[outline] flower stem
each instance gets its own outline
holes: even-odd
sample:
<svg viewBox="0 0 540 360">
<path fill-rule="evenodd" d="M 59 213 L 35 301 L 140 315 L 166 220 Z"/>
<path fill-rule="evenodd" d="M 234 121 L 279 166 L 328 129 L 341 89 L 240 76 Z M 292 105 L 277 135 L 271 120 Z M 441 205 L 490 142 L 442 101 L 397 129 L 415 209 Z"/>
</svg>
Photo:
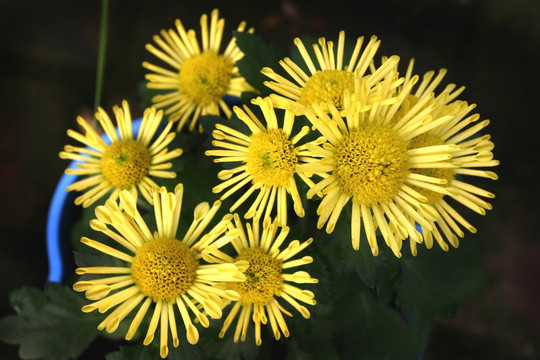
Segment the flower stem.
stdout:
<svg viewBox="0 0 540 360">
<path fill-rule="evenodd" d="M 94 103 L 94 114 L 97 110 L 98 106 L 100 106 L 102 92 L 104 72 L 105 70 L 106 48 L 107 38 L 108 12 L 108 0 L 102 0 L 101 21 L 100 27 L 99 42 L 98 56 L 96 78 L 95 98 Z M 96 123 L 94 120 L 94 126 Z"/>
</svg>

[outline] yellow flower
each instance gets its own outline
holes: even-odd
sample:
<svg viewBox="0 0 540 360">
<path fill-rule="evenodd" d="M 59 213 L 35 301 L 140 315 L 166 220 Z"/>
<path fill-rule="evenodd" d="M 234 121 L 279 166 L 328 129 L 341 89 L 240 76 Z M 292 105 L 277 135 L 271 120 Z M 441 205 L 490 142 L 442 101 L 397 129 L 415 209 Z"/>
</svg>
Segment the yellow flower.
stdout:
<svg viewBox="0 0 540 360">
<path fill-rule="evenodd" d="M 433 229 L 429 220 L 435 220 L 438 215 L 436 211 L 419 192 L 413 189 L 412 185 L 449 195 L 453 190 L 443 187 L 439 178 L 414 173 L 411 169 L 439 169 L 454 168 L 459 166 L 451 161 L 453 153 L 461 149 L 454 144 L 430 146 L 411 146 L 409 140 L 427 132 L 435 126 L 446 126 L 455 116 L 445 114 L 437 115 L 432 107 L 425 105 L 431 94 L 397 118 L 396 114 L 419 77 L 414 77 L 401 87 L 404 79 L 397 79 L 397 70 L 391 70 L 374 89 L 369 83 L 369 78 L 357 79 L 354 94 L 345 93 L 344 106 L 347 115 L 344 119 L 334 105 L 329 105 L 329 113 L 316 103 L 306 114 L 307 118 L 328 141 L 321 146 L 307 145 L 308 149 L 317 154 L 318 160 L 299 165 L 297 171 L 319 175 L 322 179 L 308 191 L 307 196 L 311 198 L 316 194 L 324 196 L 317 210 L 319 217 L 317 227 L 321 228 L 326 224 L 327 234 L 332 232 L 344 207 L 351 201 L 352 206 L 351 229 L 352 245 L 355 250 L 359 249 L 362 223 L 373 255 L 379 254 L 375 231 L 379 229 L 386 243 L 397 257 L 401 257 L 402 241 L 408 237 L 413 241 L 422 242 L 422 235 L 415 229 L 414 222 L 421 224 L 427 233 Z M 374 103 L 371 99 L 380 99 Z"/>
<path fill-rule="evenodd" d="M 265 326 L 269 320 L 276 341 L 280 339 L 282 332 L 285 337 L 289 337 L 289 331 L 283 315 L 294 316 L 281 305 L 277 298 L 281 298 L 301 313 L 307 320 L 310 316 L 309 310 L 298 302 L 315 305 L 314 295 L 312 291 L 300 289 L 290 283 L 317 283 L 318 279 L 312 278 L 306 271 L 297 271 L 293 273 L 284 272 L 284 270 L 311 263 L 314 259 L 310 256 L 305 256 L 299 259 L 291 259 L 312 243 L 312 237 L 301 244 L 298 240 L 291 241 L 286 249 L 279 250 L 289 232 L 289 227 L 281 227 L 278 235 L 278 224 L 276 220 L 272 222 L 269 218 L 263 222 L 262 234 L 257 220 L 253 220 L 253 226 L 246 224 L 247 236 L 239 217 L 236 213 L 234 219 L 237 228 L 241 234 L 231 241 L 237 254 L 234 258 L 216 249 L 212 249 L 212 255 L 216 262 L 230 263 L 236 261 L 249 261 L 249 266 L 245 272 L 246 280 L 242 282 L 227 283 L 227 288 L 240 294 L 240 298 L 236 302 L 225 320 L 220 335 L 222 339 L 235 318 L 239 314 L 234 336 L 234 342 L 245 341 L 251 318 L 255 327 L 255 341 L 258 346 L 262 344 L 261 333 L 261 324 Z"/>
<path fill-rule="evenodd" d="M 100 107 L 95 115 L 98 122 L 111 141 L 110 146 L 98 134 L 82 117 L 78 117 L 77 122 L 85 131 L 84 135 L 72 130 L 68 130 L 67 135 L 88 147 L 78 147 L 67 145 L 59 155 L 63 159 L 78 160 L 77 169 L 66 169 L 65 174 L 88 176 L 67 187 L 66 191 L 81 191 L 90 189 L 75 199 L 75 204 L 85 207 L 89 206 L 108 193 L 112 191 L 110 198 L 116 200 L 121 190 L 129 190 L 135 197 L 138 189 L 148 202 L 152 202 L 151 190 L 158 185 L 149 177 L 176 178 L 176 172 L 166 170 L 173 166 L 169 161 L 181 155 L 183 150 L 178 148 L 172 151 L 168 151 L 167 147 L 175 137 L 175 133 L 170 133 L 171 125 L 167 125 L 158 137 L 154 140 L 164 112 L 149 108 L 145 110 L 140 129 L 136 138 L 133 136 L 132 121 L 128 103 L 123 100 L 122 108 L 115 106 L 113 109 L 118 127 L 118 133 L 106 112 Z"/>
<path fill-rule="evenodd" d="M 327 42 L 325 38 L 321 37 L 318 44 L 312 44 L 318 64 L 316 66 L 300 38 L 294 38 L 294 43 L 298 49 L 309 71 L 308 75 L 295 63 L 289 58 L 284 59 L 279 63 L 294 81 L 289 80 L 267 67 L 263 68 L 261 72 L 272 80 L 264 84 L 277 93 L 270 95 L 275 108 L 290 108 L 296 113 L 301 114 L 314 103 L 318 103 L 326 111 L 326 104 L 330 104 L 339 110 L 344 109 L 343 96 L 346 89 L 353 93 L 355 82 L 355 77 L 364 77 L 369 67 L 371 71 L 369 75 L 369 86 L 374 86 L 383 78 L 388 71 L 397 65 L 399 59 L 396 55 L 388 59 L 377 70 L 372 66 L 373 59 L 380 44 L 380 40 L 373 36 L 361 52 L 364 37 L 357 38 L 354 50 L 348 62 L 344 63 L 345 32 L 341 30 L 336 51 L 332 41 Z"/>
<path fill-rule="evenodd" d="M 214 162 L 223 162 L 242 163 L 238 166 L 221 171 L 218 176 L 222 183 L 213 188 L 213 192 L 218 193 L 230 187 L 221 197 L 222 201 L 249 183 L 249 187 L 230 208 L 231 213 L 257 190 L 259 194 L 246 213 L 245 218 L 259 218 L 264 214 L 264 219 L 269 218 L 275 203 L 277 203 L 277 219 L 281 227 L 287 223 L 287 193 L 292 198 L 295 212 L 300 217 L 304 217 L 304 211 L 297 188 L 295 177 L 297 164 L 303 155 L 302 148 L 296 146 L 299 140 L 309 132 L 309 128 L 305 125 L 298 134 L 291 136 L 295 117 L 291 112 L 285 111 L 282 128 L 279 126 L 276 114 L 269 98 L 259 98 L 251 101 L 260 107 L 266 122 L 266 126 L 245 106 L 243 110 L 235 106 L 234 110 L 237 115 L 248 127 L 252 134 L 245 134 L 221 124 L 216 124 L 216 130 L 212 131 L 215 139 L 212 143 L 219 150 L 209 150 L 204 154 L 217 157 Z"/>
<path fill-rule="evenodd" d="M 109 199 L 105 206 L 96 207 L 96 218 L 90 222 L 92 228 L 105 234 L 120 246 L 112 247 L 85 237 L 81 239 L 84 244 L 126 263 L 122 266 L 102 266 L 76 268 L 77 275 L 96 274 L 98 278 L 82 279 L 73 285 L 74 290 L 85 293 L 86 297 L 93 302 L 83 307 L 82 311 L 87 313 L 98 309 L 102 314 L 116 307 L 98 326 L 99 331 L 104 329 L 110 333 L 116 331 L 121 321 L 141 304 L 127 331 L 126 340 L 132 339 L 152 304 L 154 304 L 151 318 L 143 344 L 148 345 L 152 342 L 158 325 L 160 326 L 160 354 L 163 359 L 168 355 L 168 335 L 170 330 L 174 348 L 179 345 L 175 306 L 179 312 L 185 329 L 188 342 L 196 344 L 199 338 L 198 330 L 192 323 L 189 310 L 205 328 L 210 324 L 206 314 L 213 318 L 221 318 L 223 301 L 240 300 L 239 294 L 233 290 L 223 290 L 213 285 L 223 282 L 245 281 L 245 276 L 240 272 L 246 269 L 248 264 L 244 261 L 216 264 L 200 264 L 201 257 L 208 252 L 207 247 L 218 249 L 240 234 L 231 225 L 232 214 L 225 216 L 218 224 L 202 235 L 220 206 L 218 201 L 211 208 L 208 203 L 201 203 L 194 209 L 194 220 L 182 239 L 177 238 L 183 191 L 183 187 L 180 183 L 172 194 L 163 187 L 153 192 L 155 217 L 157 228 L 152 233 L 136 208 L 135 200 L 128 191 L 121 191 L 119 204 Z"/>
<path fill-rule="evenodd" d="M 197 40 L 195 31 L 191 29 L 186 32 L 180 20 L 176 20 L 176 31 L 172 29 L 160 31 L 161 37 L 156 35 L 152 38 L 159 48 L 148 43 L 145 49 L 174 69 L 170 70 L 144 61 L 142 66 L 153 72 L 146 75 L 147 87 L 151 89 L 170 90 L 167 94 L 157 95 L 153 97 L 152 101 L 157 108 L 166 108 L 165 114 L 169 116 L 169 121 L 178 121 L 177 131 L 181 130 L 191 116 L 189 129 L 193 130 L 200 115 L 219 115 L 221 109 L 228 118 L 231 114 L 231 110 L 222 98 L 226 95 L 240 98 L 241 92 L 252 89 L 239 73 L 236 63 L 245 56 L 236 45 L 234 37 L 221 54 L 220 50 L 225 22 L 223 18 L 219 18 L 218 9 L 213 9 L 209 27 L 206 13 L 201 16 L 201 31 L 202 49 Z M 244 21 L 238 26 L 237 31 L 244 31 L 246 25 Z M 253 33 L 253 28 L 247 31 Z"/>
<path fill-rule="evenodd" d="M 481 115 L 469 113 L 477 106 L 463 101 L 453 100 L 463 91 L 463 87 L 454 91 L 456 85 L 450 84 L 435 98 L 429 102 L 435 107 L 433 111 L 439 114 L 453 114 L 453 119 L 447 124 L 438 126 L 429 131 L 414 138 L 410 142 L 409 147 L 444 145 L 452 144 L 458 146 L 462 149 L 453 153 L 453 161 L 459 163 L 459 167 L 432 169 L 427 168 L 419 169 L 411 169 L 412 173 L 440 178 L 440 185 L 449 190 L 449 194 L 434 192 L 424 188 L 413 186 L 419 193 L 426 197 L 426 203 L 433 206 L 439 214 L 437 220 L 429 221 L 434 231 L 423 231 L 426 247 L 431 248 L 433 244 L 433 237 L 443 250 L 448 251 L 448 246 L 444 238 L 453 246 L 457 248 L 459 244 L 458 237 L 462 238 L 464 234 L 462 227 L 475 234 L 477 230 L 444 199 L 446 195 L 477 213 L 483 215 L 493 207 L 482 198 L 492 199 L 496 196 L 492 193 L 466 182 L 463 176 L 470 176 L 486 178 L 495 180 L 499 177 L 493 172 L 480 169 L 499 165 L 499 160 L 494 160 L 492 150 L 494 146 L 489 135 L 479 135 L 477 134 L 489 124 L 489 120 L 478 121 Z M 425 74 L 414 95 L 410 95 L 400 111 L 405 112 L 425 97 L 440 84 L 446 73 L 446 69 L 441 69 L 437 77 L 433 78 L 435 73 L 431 71 Z M 411 75 L 414 62 L 411 60 L 407 73 Z M 411 242 L 413 253 L 416 253 L 416 244 Z"/>
</svg>

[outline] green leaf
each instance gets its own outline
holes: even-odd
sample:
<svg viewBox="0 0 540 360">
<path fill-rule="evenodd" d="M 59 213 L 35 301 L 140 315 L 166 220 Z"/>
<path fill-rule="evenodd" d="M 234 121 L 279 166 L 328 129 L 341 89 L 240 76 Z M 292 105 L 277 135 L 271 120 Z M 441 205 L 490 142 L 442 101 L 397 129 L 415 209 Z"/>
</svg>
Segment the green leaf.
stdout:
<svg viewBox="0 0 540 360">
<path fill-rule="evenodd" d="M 107 360 L 151 360 L 160 359 L 159 350 L 159 341 L 155 341 L 146 347 L 142 343 L 132 346 L 125 347 L 121 346 L 119 351 L 107 354 L 105 358 Z M 166 359 L 173 360 L 199 360 L 206 359 L 200 348 L 196 345 L 189 344 L 184 337 L 179 336 L 180 345 L 176 348 L 169 344 L 169 353 Z"/>
<path fill-rule="evenodd" d="M 430 316 L 437 314 L 444 316 L 453 316 L 456 309 L 470 297 L 481 289 L 486 279 L 485 269 L 478 256 L 476 244 L 472 239 L 461 239 L 459 248 L 445 252 L 435 245 L 430 251 L 424 247 L 418 247 L 418 256 L 402 259 L 402 270 L 397 289 L 397 303 L 406 315 L 414 317 Z"/>
<path fill-rule="evenodd" d="M 379 302 L 371 292 L 365 288 L 350 292 L 349 298 L 343 298 L 341 306 L 338 302 L 336 307 L 344 318 L 341 327 L 343 334 L 353 334 L 353 337 L 343 343 L 344 352 L 352 355 L 360 353 L 364 359 L 415 359 L 416 355 L 410 341 L 410 330 L 399 312 Z M 358 305 L 357 316 L 353 317 L 348 313 L 348 309 L 353 309 Z M 347 283 L 352 284 L 352 279 Z"/>
<path fill-rule="evenodd" d="M 355 271 L 358 275 L 367 286 L 374 288 L 380 301 L 384 303 L 389 303 L 394 293 L 395 287 L 400 271 L 400 261 L 387 246 L 383 241 L 378 241 L 379 253 L 377 257 L 373 255 L 367 239 L 365 237 L 360 241 L 360 250 L 356 251 L 352 247 L 349 239 L 342 239 L 347 241 L 340 241 L 342 264 L 344 271 Z"/>
<path fill-rule="evenodd" d="M 328 239 L 323 239 L 323 245 L 327 248 L 322 253 L 328 256 L 329 261 L 333 262 L 333 266 L 340 271 L 346 273 L 356 273 L 367 286 L 374 289 L 380 301 L 384 303 L 389 303 L 394 295 L 396 283 L 400 272 L 400 259 L 396 258 L 393 253 L 384 242 L 384 240 L 377 238 L 378 242 L 379 252 L 378 256 L 374 256 L 364 233 L 362 233 L 359 251 L 354 250 L 351 243 L 351 235 L 350 228 L 351 210 L 350 206 L 346 206 L 341 215 L 332 234 L 327 235 Z"/>
<path fill-rule="evenodd" d="M 268 336 L 264 339 L 261 347 L 257 347 L 253 335 L 253 324 L 250 324 L 250 330 L 245 342 L 234 343 L 232 337 L 235 328 L 230 329 L 223 339 L 219 339 L 216 334 L 215 338 L 206 342 L 205 351 L 208 350 L 207 354 L 210 359 L 244 360 L 265 359 L 270 358 L 264 354 L 268 353 L 267 349 L 272 347 L 274 339 Z M 267 330 L 264 328 L 263 333 Z"/>
<path fill-rule="evenodd" d="M 105 235 L 101 236 L 99 232 L 92 230 L 89 224 L 91 220 L 96 218 L 95 214 L 95 210 L 97 206 L 102 205 L 105 199 L 101 199 L 101 201 L 99 201 L 86 208 L 73 206 L 75 211 L 79 211 L 79 214 L 75 217 L 76 221 L 72 224 L 70 233 L 71 243 L 71 249 L 78 251 L 88 249 L 88 247 L 80 242 L 80 239 L 84 236 L 100 241 L 101 239 L 105 238 Z M 99 236 L 96 238 L 95 236 Z"/>
<path fill-rule="evenodd" d="M 150 346 L 145 346 L 141 344 L 138 344 L 134 346 L 126 346 L 128 347 L 121 346 L 118 351 L 107 354 L 105 357 L 106 360 L 153 360 L 159 357 L 159 346 L 154 342 L 149 345 Z"/>
<path fill-rule="evenodd" d="M 230 305 L 223 310 L 223 318 L 212 320 L 209 327 L 202 330 L 200 334 L 199 346 L 203 349 L 205 354 L 208 359 L 217 360 L 223 359 L 232 360 L 240 360 L 265 359 L 264 352 L 271 345 L 273 340 L 266 336 L 266 332 L 263 328 L 262 335 L 264 338 L 262 346 L 256 346 L 254 339 L 254 325 L 250 323 L 247 335 L 246 342 L 233 343 L 233 338 L 236 325 L 236 320 L 231 326 L 223 338 L 219 338 L 219 333 L 223 325 L 223 323 L 230 310 L 232 305 Z"/>
<path fill-rule="evenodd" d="M 370 289 L 363 284 L 356 274 L 352 273 L 347 275 L 333 277 L 331 285 L 331 291 L 329 295 L 321 296 L 313 309 L 311 317 L 300 331 L 291 332 L 291 340 L 294 344 L 294 353 L 301 355 L 301 359 L 351 359 L 355 358 L 368 359 L 413 359 L 417 357 L 414 346 L 411 342 L 411 333 L 407 324 L 399 312 L 381 303 Z"/>
<path fill-rule="evenodd" d="M 244 32 L 235 31 L 234 35 L 236 39 L 236 43 L 246 56 L 236 63 L 241 74 L 251 86 L 257 90 L 259 96 L 264 97 L 269 95 L 272 91 L 262 83 L 270 79 L 259 72 L 266 66 L 273 68 L 276 72 L 280 60 L 285 56 L 278 47 L 272 44 L 268 45 L 263 39 L 256 35 Z"/>
<path fill-rule="evenodd" d="M 18 314 L 5 317 L 0 320 L 0 339 L 7 343 L 20 345 L 19 354 L 22 359 L 31 359 L 58 360 L 75 358 L 81 354 L 98 335 L 97 326 L 100 320 L 92 314 L 85 314 L 80 310 L 84 303 L 84 299 L 68 287 L 53 283 L 49 283 L 46 292 L 30 287 L 26 287 L 13 291 L 10 296 L 10 304 Z"/>
<path fill-rule="evenodd" d="M 226 119 L 220 116 L 214 115 L 204 115 L 199 118 L 199 121 L 202 126 L 205 133 L 209 135 L 209 138 L 206 140 L 212 140 L 212 139 L 211 135 L 213 130 L 215 130 L 215 125 L 216 123 L 223 124 L 227 126 L 231 126 L 227 123 L 230 122 Z"/>
</svg>

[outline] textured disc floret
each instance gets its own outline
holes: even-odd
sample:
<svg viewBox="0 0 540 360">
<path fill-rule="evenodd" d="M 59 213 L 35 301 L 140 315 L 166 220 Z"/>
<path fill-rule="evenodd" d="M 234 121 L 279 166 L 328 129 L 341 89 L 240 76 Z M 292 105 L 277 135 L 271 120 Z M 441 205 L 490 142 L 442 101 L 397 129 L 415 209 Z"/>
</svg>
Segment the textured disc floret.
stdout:
<svg viewBox="0 0 540 360">
<path fill-rule="evenodd" d="M 110 145 L 105 151 L 101 159 L 101 166 L 104 177 L 115 187 L 125 189 L 138 184 L 148 173 L 151 161 L 151 157 L 147 148 L 142 144 L 134 140 L 128 139 L 116 142 Z"/>
<path fill-rule="evenodd" d="M 169 301 L 184 293 L 192 284 L 195 278 L 198 263 L 189 247 L 183 243 L 175 239 L 165 238 L 159 238 L 143 245 L 137 252 L 134 258 L 131 266 L 132 274 L 137 285 L 144 294 L 156 301 Z"/>
<path fill-rule="evenodd" d="M 329 103 L 336 107 L 339 111 L 344 108 L 343 97 L 345 90 L 354 91 L 354 73 L 343 70 L 323 70 L 312 75 L 301 90 L 299 102 L 307 107 L 314 103 Z"/>
<path fill-rule="evenodd" d="M 280 294 L 283 286 L 283 279 L 281 275 L 281 270 L 282 262 L 272 257 L 259 248 L 249 248 L 243 250 L 234 260 L 245 260 L 249 262 L 249 267 L 244 273 L 247 279 L 243 282 L 233 283 L 228 286 L 238 292 L 242 298 L 242 303 L 246 305 L 252 304 L 265 305 L 269 303 L 275 296 Z"/>
<path fill-rule="evenodd" d="M 369 206 L 379 203 L 389 203 L 402 186 L 408 174 L 408 157 L 406 144 L 398 134 L 389 127 L 368 126 L 358 129 L 354 129 L 347 135 L 343 137 L 336 150 L 335 160 L 336 164 L 335 175 L 343 192 L 352 197 L 354 201 Z"/>
<path fill-rule="evenodd" d="M 227 92 L 231 81 L 234 64 L 231 60 L 213 51 L 207 50 L 186 60 L 182 65 L 179 72 L 179 89 L 185 93 L 187 98 L 192 102 L 202 106 L 212 103 L 218 103 Z"/>
<path fill-rule="evenodd" d="M 272 129 L 267 132 L 262 132 L 251 135 L 251 141 L 248 148 L 247 165 L 249 170 L 252 175 L 255 182 L 261 182 L 269 186 L 287 186 L 295 172 L 296 164 L 298 160 L 296 155 L 298 151 L 294 146 L 282 129 Z"/>
</svg>

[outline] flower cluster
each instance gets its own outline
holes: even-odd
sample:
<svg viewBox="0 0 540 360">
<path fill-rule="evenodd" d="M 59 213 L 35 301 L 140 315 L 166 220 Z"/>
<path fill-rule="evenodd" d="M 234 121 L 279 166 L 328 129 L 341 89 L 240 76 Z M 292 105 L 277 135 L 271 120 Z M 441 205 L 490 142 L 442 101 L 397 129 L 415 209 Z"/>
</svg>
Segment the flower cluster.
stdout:
<svg viewBox="0 0 540 360">
<path fill-rule="evenodd" d="M 145 63 L 147 88 L 160 90 L 145 113 L 135 136 L 127 101 L 114 108 L 117 130 L 103 108 L 95 116 L 106 135 L 105 139 L 81 118 L 77 119 L 85 134 L 70 130 L 67 134 L 87 147 L 66 146 L 60 157 L 77 161 L 75 167 L 65 172 L 83 177 L 65 190 L 85 191 L 74 203 L 87 207 L 106 197 L 95 209 L 96 218 L 90 222 L 91 228 L 107 236 L 106 243 L 82 237 L 82 243 L 121 262 L 118 266 L 78 267 L 76 273 L 82 277 L 72 286 L 92 301 L 81 310 L 110 312 L 97 328 L 113 333 L 130 313 L 135 312 L 125 338 L 133 339 L 146 316 L 149 320 L 143 344 L 151 344 L 159 326 L 160 356 L 168 356 L 169 333 L 174 347 L 179 346 L 178 323 L 183 325 L 188 343 L 195 344 L 200 339 L 196 324 L 206 327 L 228 310 L 219 337 L 223 337 L 237 318 L 233 341 L 245 340 L 249 325 L 253 321 L 256 345 L 262 344 L 261 325 L 269 323 L 275 339 L 290 335 L 283 314 L 292 316 L 292 308 L 308 319 L 311 313 L 303 304 L 316 305 L 314 292 L 294 285 L 319 282 L 306 271 L 287 271 L 314 262 L 312 256 L 295 257 L 315 240 L 315 228 L 307 241 L 286 241 L 292 223 L 306 216 L 307 201 L 316 205 L 317 228 L 333 234 L 338 223 L 347 223 L 353 250 L 359 250 L 361 241 L 367 241 L 374 257 L 379 254 L 379 247 L 385 245 L 400 259 L 405 244 L 415 256 L 419 245 L 432 248 L 434 240 L 445 251 L 458 246 L 465 229 L 473 233 L 477 231 L 456 208 L 459 203 L 481 215 L 491 208 L 492 193 L 469 183 L 469 177 L 497 179 L 496 173 L 485 169 L 498 165 L 489 136 L 480 133 L 490 123 L 471 113 L 475 106 L 457 99 L 463 90 L 452 84 L 437 92 L 447 70 L 415 75 L 412 60 L 402 75 L 398 55 L 376 59 L 380 41 L 374 36 L 364 45 L 364 37 L 357 38 L 351 52 L 342 31 L 336 43 L 321 37 L 309 52 L 302 40 L 294 39 L 303 64 L 284 57 L 275 67 L 261 67 L 270 96 L 255 96 L 241 106 L 228 107 L 227 98 L 256 93 L 261 84 L 249 84 L 237 63 L 246 56 L 233 37 L 222 52 L 221 47 L 225 24 L 215 9 L 209 17 L 202 15 L 200 43 L 194 29 L 186 30 L 178 19 L 174 29 L 162 30 L 145 49 L 171 68 Z M 194 207 L 192 224 L 179 236 L 184 186 L 179 182 L 172 192 L 152 181 L 177 177 L 171 161 L 183 154 L 181 149 L 168 150 L 177 133 L 186 129 L 206 131 L 212 135 L 211 148 L 201 153 L 224 165 L 211 192 L 221 194 L 212 206 L 204 202 Z M 151 223 L 138 208 L 138 192 L 154 209 Z M 228 203 L 228 211 L 215 225 L 210 225 L 224 202 Z M 200 125 L 205 115 L 214 115 L 213 129 Z M 244 33 L 247 25 L 242 22 L 236 32 Z M 252 221 L 242 225 L 242 217 Z M 227 119 L 215 121 L 220 114 Z"/>
<path fill-rule="evenodd" d="M 195 207 L 191 224 L 182 236 L 178 235 L 181 210 L 184 191 L 182 184 L 178 184 L 172 194 L 164 187 L 153 189 L 154 216 L 156 228 L 151 230 L 137 208 L 136 201 L 129 191 L 122 190 L 118 203 L 110 199 L 103 205 L 98 206 L 95 211 L 96 218 L 89 223 L 93 229 L 106 235 L 114 243 L 110 245 L 84 237 L 82 243 L 122 262 L 119 266 L 78 267 L 75 272 L 83 277 L 73 285 L 74 290 L 85 293 L 86 298 L 93 301 L 82 308 L 83 313 L 98 310 L 103 313 L 115 308 L 98 326 L 98 330 L 105 330 L 110 333 L 116 331 L 121 321 L 138 307 L 137 313 L 133 319 L 125 336 L 126 340 L 132 339 L 152 304 L 151 319 L 143 342 L 146 346 L 153 341 L 156 330 L 160 325 L 160 354 L 163 359 L 168 355 L 168 336 L 170 331 L 173 347 L 179 346 L 176 316 L 178 310 L 189 343 L 196 344 L 200 334 L 191 319 L 192 315 L 204 328 L 209 326 L 209 318 L 221 318 L 223 308 L 231 302 L 237 303 L 230 314 L 235 314 L 239 305 L 244 305 L 243 317 L 254 305 L 257 344 L 261 345 L 260 323 L 269 317 L 276 339 L 280 338 L 275 321 L 288 337 L 287 327 L 279 310 L 284 311 L 275 298 L 282 297 L 300 311 L 306 318 L 310 313 L 294 299 L 315 305 L 313 293 L 308 294 L 285 282 L 318 282 L 305 272 L 284 273 L 283 270 L 312 262 L 309 256 L 298 260 L 289 260 L 312 242 L 312 238 L 298 246 L 298 240 L 292 241 L 286 250 L 279 252 L 279 247 L 286 238 L 288 230 L 284 228 L 276 239 L 276 224 L 266 224 L 261 235 L 257 221 L 249 229 L 249 242 L 237 215 L 226 214 L 214 227 L 208 227 L 221 205 L 219 200 L 211 206 L 207 203 L 201 203 Z M 232 242 L 239 253 L 235 259 L 219 249 Z M 245 339 L 247 324 L 243 323 L 242 339 Z M 90 274 L 98 276 L 86 278 Z"/>
</svg>

